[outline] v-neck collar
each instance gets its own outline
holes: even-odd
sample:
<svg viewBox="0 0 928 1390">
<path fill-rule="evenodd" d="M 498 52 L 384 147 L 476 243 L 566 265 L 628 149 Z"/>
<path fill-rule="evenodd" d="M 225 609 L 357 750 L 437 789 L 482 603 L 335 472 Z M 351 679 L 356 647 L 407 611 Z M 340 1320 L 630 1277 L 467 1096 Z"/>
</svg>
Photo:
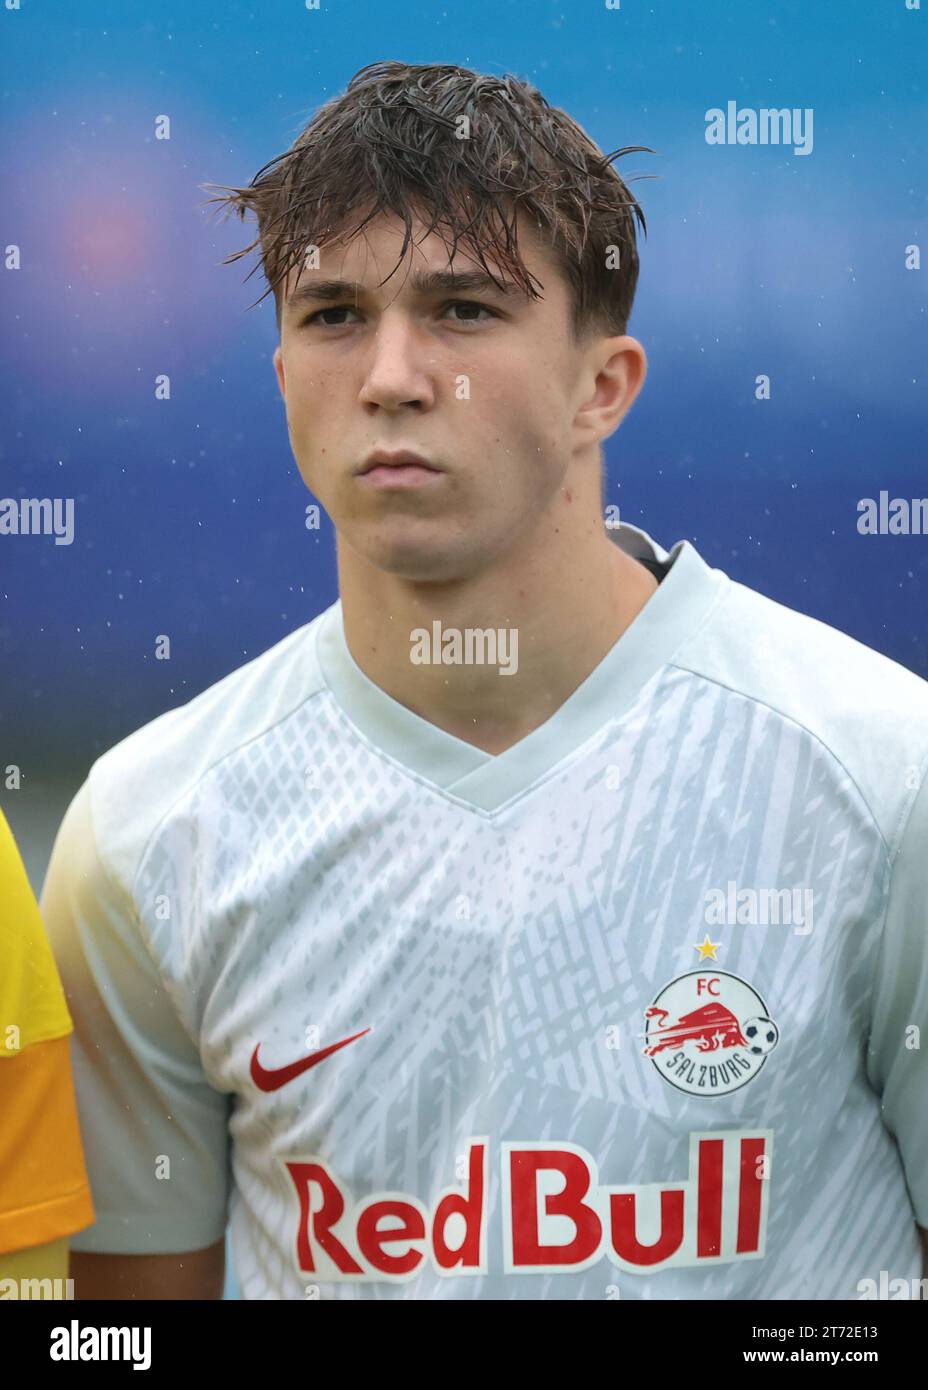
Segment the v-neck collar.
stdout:
<svg viewBox="0 0 928 1390">
<path fill-rule="evenodd" d="M 625 713 L 649 679 L 669 661 L 682 639 L 690 634 L 729 581 L 721 571 L 710 568 L 687 540 L 680 541 L 667 553 L 641 529 L 623 523 L 606 534 L 629 555 L 661 561 L 669 567 L 657 589 L 589 676 L 544 723 L 497 756 L 479 749 L 420 717 L 390 696 L 360 669 L 347 647 L 340 599 L 327 610 L 316 630 L 316 654 L 328 688 L 346 716 L 382 752 L 449 795 L 487 813 L 497 811 L 593 736 L 605 723 Z"/>
</svg>

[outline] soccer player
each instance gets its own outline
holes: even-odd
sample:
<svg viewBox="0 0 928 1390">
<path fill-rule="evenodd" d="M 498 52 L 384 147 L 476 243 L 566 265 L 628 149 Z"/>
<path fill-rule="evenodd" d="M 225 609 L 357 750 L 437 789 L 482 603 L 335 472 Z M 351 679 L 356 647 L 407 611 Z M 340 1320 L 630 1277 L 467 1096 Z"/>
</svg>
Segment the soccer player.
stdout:
<svg viewBox="0 0 928 1390">
<path fill-rule="evenodd" d="M 225 190 L 226 206 L 257 217 L 262 268 L 275 295 L 281 340 L 273 358 L 297 465 L 336 528 L 339 601 L 247 665 L 130 736 L 96 761 L 61 825 L 42 899 L 75 1016 L 78 1101 L 95 1118 L 87 1148 L 98 1221 L 74 1241 L 77 1296 L 218 1297 L 228 1211 L 240 1288 L 245 1299 L 856 1299 L 881 1280 L 921 1277 L 920 1226 L 928 1226 L 928 685 L 913 674 L 822 623 L 789 610 L 711 568 L 687 539 L 665 549 L 638 527 L 605 524 L 601 448 L 631 408 L 646 375 L 645 349 L 626 330 L 636 284 L 635 201 L 602 150 L 528 84 L 451 67 L 382 62 L 365 68 L 246 189 Z"/>
<path fill-rule="evenodd" d="M 0 1299 L 67 1297 L 68 1237 L 93 1223 L 94 1212 L 82 1148 L 68 1045 L 72 1022 L 38 907 L 10 827 L 0 811 Z"/>
</svg>

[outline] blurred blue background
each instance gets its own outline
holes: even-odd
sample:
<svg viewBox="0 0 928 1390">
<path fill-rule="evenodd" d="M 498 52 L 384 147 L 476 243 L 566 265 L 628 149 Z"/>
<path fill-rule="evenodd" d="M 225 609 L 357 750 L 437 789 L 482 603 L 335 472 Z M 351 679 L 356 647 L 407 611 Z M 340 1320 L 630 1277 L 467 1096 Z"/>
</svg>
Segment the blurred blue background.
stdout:
<svg viewBox="0 0 928 1390">
<path fill-rule="evenodd" d="M 251 260 L 220 264 L 254 237 L 253 223 L 218 222 L 200 183 L 246 184 L 363 65 L 380 59 L 452 63 L 527 78 L 575 118 L 604 150 L 640 143 L 658 152 L 621 158 L 616 167 L 640 199 L 649 223 L 631 332 L 645 344 L 651 368 L 642 396 L 608 447 L 607 499 L 668 548 L 683 536 L 735 579 L 834 625 L 928 677 L 928 537 L 858 535 L 858 498 L 926 494 L 926 273 L 905 268 L 905 247 L 925 244 L 928 5 L 907 11 L 904 0 L 794 0 L 733 6 L 728 0 L 598 3 L 484 0 L 433 10 L 419 3 L 265 1 L 203 0 L 197 6 L 100 0 L 91 7 L 23 1 L 20 11 L 3 11 L 3 244 L 21 247 L 22 269 L 4 271 L 2 373 L 7 403 L 0 452 L 0 497 L 74 497 L 75 542 L 57 547 L 50 536 L 0 537 L 0 767 L 21 766 L 24 785 L 1 798 L 38 893 L 59 819 L 93 759 L 114 742 L 264 650 L 336 599 L 333 532 L 304 529 L 307 494 L 294 464 L 270 359 L 277 341 L 272 298 L 248 311 L 265 287 Z M 804 157 L 783 146 L 708 146 L 704 113 L 732 99 L 742 106 L 814 109 L 814 150 Z M 172 660 L 154 660 L 155 636 L 171 634 Z M 171 375 L 171 401 L 155 400 L 155 376 Z M 772 380 L 771 400 L 754 399 L 758 373 Z M 157 116 L 171 117 L 171 140 L 154 139 Z"/>
</svg>

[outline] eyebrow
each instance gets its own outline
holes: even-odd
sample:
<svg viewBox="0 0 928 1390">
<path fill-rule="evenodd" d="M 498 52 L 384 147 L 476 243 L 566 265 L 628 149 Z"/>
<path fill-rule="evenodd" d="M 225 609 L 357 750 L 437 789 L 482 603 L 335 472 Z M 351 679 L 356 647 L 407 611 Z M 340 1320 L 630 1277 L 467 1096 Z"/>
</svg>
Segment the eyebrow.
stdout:
<svg viewBox="0 0 928 1390">
<path fill-rule="evenodd" d="M 516 292 L 518 288 L 510 282 L 496 282 L 486 273 L 477 270 L 464 272 L 434 271 L 414 273 L 411 277 L 413 293 L 422 298 L 450 293 L 477 292 L 508 296 Z M 368 291 L 360 282 L 338 279 L 328 279 L 307 283 L 295 289 L 286 300 L 287 311 L 295 311 L 305 304 L 347 299 L 356 301 Z"/>
</svg>

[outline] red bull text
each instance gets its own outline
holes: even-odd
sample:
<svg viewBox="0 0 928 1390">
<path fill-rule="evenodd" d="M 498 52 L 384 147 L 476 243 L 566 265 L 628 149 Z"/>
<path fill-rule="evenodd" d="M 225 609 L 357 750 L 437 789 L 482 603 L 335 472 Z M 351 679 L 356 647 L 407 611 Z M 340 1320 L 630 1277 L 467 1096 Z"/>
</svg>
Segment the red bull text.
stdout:
<svg viewBox="0 0 928 1390">
<path fill-rule="evenodd" d="M 596 1162 L 586 1150 L 567 1141 L 509 1142 L 500 1145 L 502 1268 L 506 1274 L 577 1273 L 604 1259 L 630 1273 L 649 1274 L 675 1266 L 713 1264 L 764 1257 L 773 1134 L 772 1130 L 691 1132 L 688 1175 L 684 1180 L 614 1186 L 600 1184 Z M 358 1202 L 320 1157 L 283 1163 L 297 1201 L 295 1256 L 297 1272 L 318 1281 L 413 1280 L 427 1263 L 441 1277 L 488 1275 L 487 1138 L 468 1140 L 466 1184 L 442 1190 L 429 1208 L 415 1196 L 397 1192 L 378 1192 Z"/>
</svg>

